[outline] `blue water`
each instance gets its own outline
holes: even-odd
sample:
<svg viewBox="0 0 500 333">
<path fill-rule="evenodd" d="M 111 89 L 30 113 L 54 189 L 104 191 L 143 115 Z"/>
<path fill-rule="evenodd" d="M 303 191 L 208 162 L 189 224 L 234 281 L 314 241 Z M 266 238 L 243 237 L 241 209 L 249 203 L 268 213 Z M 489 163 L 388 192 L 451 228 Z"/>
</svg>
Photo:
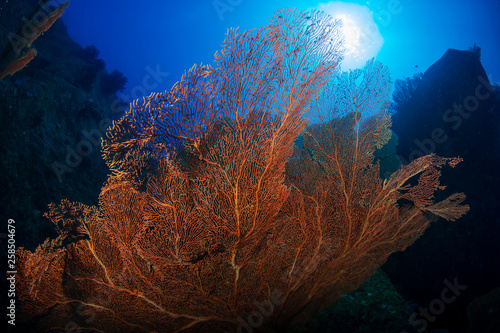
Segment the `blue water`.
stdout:
<svg viewBox="0 0 500 333">
<path fill-rule="evenodd" d="M 73 0 L 62 18 L 67 26 L 70 36 L 84 47 L 93 44 L 100 50 L 100 56 L 107 64 L 108 71 L 119 68 L 129 80 L 124 97 L 139 97 L 144 93 L 167 90 L 179 79 L 183 72 L 196 63 L 212 63 L 214 51 L 219 50 L 227 29 L 231 27 L 239 27 L 244 30 L 259 27 L 267 23 L 269 16 L 279 8 L 290 6 L 306 9 L 320 7 L 320 1 L 274 0 L 235 0 L 173 1 L 153 0 L 142 2 L 117 0 Z M 414 0 L 375 0 L 366 1 L 332 2 L 339 8 L 349 9 L 347 3 L 362 6 L 370 13 L 383 40 L 380 50 L 375 57 L 390 68 L 393 80 L 422 72 L 443 55 L 448 48 L 467 49 L 475 43 L 483 49 L 481 59 L 491 82 L 500 82 L 500 64 L 497 60 L 500 53 L 500 41 L 496 32 L 500 31 L 500 2 L 496 0 L 473 1 L 469 0 L 448 1 Z M 152 69 L 163 74 L 157 85 L 143 83 L 144 79 Z M 369 38 L 372 27 L 363 16 L 363 21 L 356 23 Z M 358 51 L 363 54 L 363 46 Z"/>
</svg>

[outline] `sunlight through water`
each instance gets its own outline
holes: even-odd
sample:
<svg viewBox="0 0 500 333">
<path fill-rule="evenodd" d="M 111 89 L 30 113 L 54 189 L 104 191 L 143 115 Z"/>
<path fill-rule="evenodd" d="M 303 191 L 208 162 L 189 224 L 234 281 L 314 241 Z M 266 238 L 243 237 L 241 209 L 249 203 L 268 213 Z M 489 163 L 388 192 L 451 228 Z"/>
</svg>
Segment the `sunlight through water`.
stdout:
<svg viewBox="0 0 500 333">
<path fill-rule="evenodd" d="M 343 31 L 345 38 L 345 52 L 344 59 L 342 63 L 342 70 L 347 70 L 361 68 L 365 63 L 369 59 L 376 56 L 380 50 L 384 41 L 373 18 L 373 14 L 367 7 L 352 3 L 339 2 L 338 1 L 319 4 L 318 9 L 324 11 L 336 19 L 341 19 L 343 22 Z"/>
</svg>

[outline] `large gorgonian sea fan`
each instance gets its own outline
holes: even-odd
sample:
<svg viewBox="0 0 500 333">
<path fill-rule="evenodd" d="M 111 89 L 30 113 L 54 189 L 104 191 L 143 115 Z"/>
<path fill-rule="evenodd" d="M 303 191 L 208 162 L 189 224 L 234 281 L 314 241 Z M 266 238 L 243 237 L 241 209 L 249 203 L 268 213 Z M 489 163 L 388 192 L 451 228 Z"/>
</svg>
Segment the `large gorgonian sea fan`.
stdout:
<svg viewBox="0 0 500 333">
<path fill-rule="evenodd" d="M 53 331 L 73 329 L 112 332 L 226 332 L 244 329 L 267 332 L 280 332 L 288 325 L 301 323 L 370 276 L 392 252 L 404 249 L 421 234 L 436 215 L 453 221 L 469 209 L 461 204 L 465 195 L 456 194 L 438 204 L 433 201 L 434 192 L 439 188 L 439 169 L 447 164 L 454 166 L 460 160 L 425 156 L 402 168 L 386 181 L 380 180 L 378 164 L 374 163 L 373 151 L 385 141 L 390 123 L 383 99 L 357 99 L 362 95 L 385 94 L 389 88 L 388 72 L 378 63 L 369 63 L 363 71 L 344 75 L 333 81 L 340 57 L 339 24 L 322 12 L 305 12 L 291 9 L 276 12 L 268 26 L 245 32 L 230 30 L 214 67 L 195 66 L 168 92 L 153 95 L 132 105 L 131 110 L 112 127 L 103 145 L 104 156 L 113 173 L 101 191 L 99 208 L 66 201 L 51 206 L 46 216 L 57 225 L 60 235 L 56 240 L 48 240 L 33 253 L 20 249 L 18 290 L 25 318 L 33 321 L 42 330 Z M 307 128 L 303 113 L 307 109 L 329 115 L 324 122 Z M 329 103 L 330 99 L 339 97 L 332 83 L 349 89 L 341 103 Z M 366 78 L 364 85 L 349 75 Z M 294 145 L 303 133 L 301 147 Z"/>
<path fill-rule="evenodd" d="M 299 115 L 310 100 L 330 78 L 342 57 L 343 43 L 340 32 L 341 22 L 331 20 L 326 14 L 318 12 L 305 13 L 294 10 L 281 12 L 271 17 L 271 24 L 264 28 L 240 32 L 236 29 L 229 30 L 221 51 L 215 53 L 215 67 L 194 65 L 171 90 L 163 93 L 154 93 L 142 100 L 135 101 L 126 115 L 114 124 L 103 143 L 104 158 L 113 172 L 142 179 L 145 163 L 134 163 L 136 152 L 155 160 L 174 157 L 184 144 L 198 144 L 213 128 L 219 118 L 228 118 L 238 120 L 250 117 L 257 112 L 271 112 L 275 117 Z"/>
</svg>

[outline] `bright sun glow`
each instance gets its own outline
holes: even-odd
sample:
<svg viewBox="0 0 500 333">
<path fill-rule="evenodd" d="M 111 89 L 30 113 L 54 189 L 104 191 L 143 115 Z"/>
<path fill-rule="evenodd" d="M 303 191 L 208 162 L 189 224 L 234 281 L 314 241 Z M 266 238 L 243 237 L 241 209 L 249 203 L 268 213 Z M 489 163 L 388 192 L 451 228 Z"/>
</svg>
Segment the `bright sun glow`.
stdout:
<svg viewBox="0 0 500 333">
<path fill-rule="evenodd" d="M 365 62 L 371 58 L 376 56 L 380 50 L 384 41 L 373 18 L 371 11 L 367 7 L 356 4 L 340 2 L 335 1 L 324 4 L 320 4 L 317 8 L 327 13 L 336 19 L 341 19 L 343 22 L 343 31 L 345 38 L 345 50 L 344 59 L 342 63 L 342 70 L 346 70 L 360 68 L 364 66 Z"/>
</svg>

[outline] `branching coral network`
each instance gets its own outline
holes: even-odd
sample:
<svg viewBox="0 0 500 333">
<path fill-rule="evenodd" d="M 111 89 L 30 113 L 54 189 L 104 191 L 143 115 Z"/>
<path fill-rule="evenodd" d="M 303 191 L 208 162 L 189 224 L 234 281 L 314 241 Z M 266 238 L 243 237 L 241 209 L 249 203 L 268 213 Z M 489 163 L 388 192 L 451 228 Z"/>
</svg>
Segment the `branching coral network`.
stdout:
<svg viewBox="0 0 500 333">
<path fill-rule="evenodd" d="M 229 30 L 221 51 L 215 54 L 215 66 L 193 66 L 171 90 L 132 103 L 130 111 L 112 126 L 103 142 L 103 155 L 112 172 L 101 193 L 99 208 L 66 201 L 52 206 L 46 216 L 56 224 L 61 236 L 42 245 L 34 252 L 19 250 L 19 293 L 26 320 L 34 321 L 43 330 L 81 329 L 106 332 L 141 331 L 184 332 L 281 331 L 288 325 L 303 322 L 369 277 L 392 252 L 402 250 L 414 242 L 437 216 L 453 221 L 468 211 L 460 193 L 436 204 L 433 193 L 443 187 L 439 184 L 440 169 L 446 165 L 455 166 L 459 159 L 428 155 L 414 161 L 383 181 L 372 153 L 389 140 L 391 119 L 385 108 L 390 89 L 389 70 L 373 60 L 364 69 L 338 75 L 342 51 L 341 25 L 322 12 L 291 9 L 278 11 L 267 26 L 248 31 Z M 306 116 L 321 120 L 306 127 Z"/>
</svg>

